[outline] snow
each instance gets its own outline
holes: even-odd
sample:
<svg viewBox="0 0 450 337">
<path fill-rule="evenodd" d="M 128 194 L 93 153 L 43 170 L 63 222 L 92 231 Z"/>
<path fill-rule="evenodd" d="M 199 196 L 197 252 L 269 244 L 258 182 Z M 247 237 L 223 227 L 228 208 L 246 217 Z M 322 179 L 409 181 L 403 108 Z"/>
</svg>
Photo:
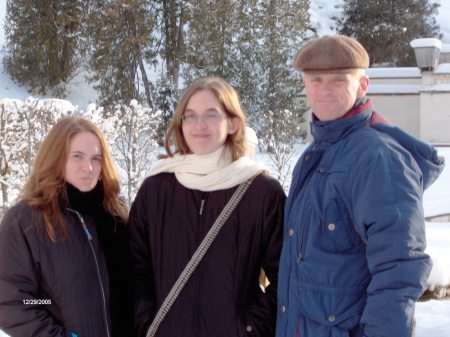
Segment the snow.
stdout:
<svg viewBox="0 0 450 337">
<path fill-rule="evenodd" d="M 415 314 L 416 320 L 416 332 L 415 337 L 450 337 L 450 300 L 442 301 L 432 300 L 427 302 L 421 302 L 416 305 L 416 310 Z"/>
<path fill-rule="evenodd" d="M 421 74 L 420 70 L 416 67 L 404 67 L 398 68 L 380 67 L 375 68 L 370 68 L 366 70 L 366 74 L 370 77 L 383 78 L 421 78 Z"/>
<path fill-rule="evenodd" d="M 400 85 L 394 84 L 370 84 L 367 92 L 369 95 L 374 94 L 391 94 L 389 95 L 398 94 L 417 94 L 422 91 L 428 88 L 427 86 L 418 84 L 404 84 Z"/>
<path fill-rule="evenodd" d="M 450 235 L 450 228 L 449 223 L 433 223 L 429 222 L 426 224 L 427 234 L 427 247 L 426 252 L 432 257 L 433 263 L 433 267 L 428 282 L 428 288 L 433 291 L 437 286 L 444 285 L 450 285 L 450 250 L 448 247 Z"/>
<path fill-rule="evenodd" d="M 434 47 L 438 49 L 441 49 L 442 45 L 442 43 L 440 40 L 433 38 L 422 38 L 420 39 L 416 39 L 411 41 L 410 44 L 412 48 L 419 48 Z"/>
<path fill-rule="evenodd" d="M 425 217 L 437 216 L 450 213 L 450 193 L 449 189 L 450 183 L 450 147 L 439 147 L 437 153 L 445 158 L 446 165 L 443 171 L 434 184 L 433 184 L 425 191 L 424 196 L 424 209 Z M 446 237 L 450 239 L 450 235 Z M 449 246 L 450 248 L 450 241 Z"/>
<path fill-rule="evenodd" d="M 437 285 L 450 285 L 450 222 L 426 222 L 428 244 L 427 251 L 433 259 L 434 267 L 428 281 L 430 289 Z M 426 302 L 421 302 L 416 304 L 416 318 L 417 322 L 416 337 L 450 337 L 450 300 L 433 300 Z M 450 147 L 440 147 L 438 152 L 446 158 L 447 166 L 440 177 L 424 194 L 424 210 L 427 217 L 450 213 Z M 310 12 L 311 17 L 320 35 L 335 34 L 335 24 L 329 17 L 341 15 L 335 5 L 340 4 L 342 0 L 333 1 L 323 0 L 312 0 Z M 68 86 L 69 93 L 67 99 L 72 103 L 60 102 L 61 106 L 69 109 L 73 103 L 83 109 L 90 103 L 95 101 L 96 95 L 92 87 L 85 83 L 82 75 L 78 75 Z M 0 98 L 25 100 L 30 95 L 27 90 L 16 85 L 0 68 Z M 444 44 L 442 48 L 446 50 L 450 48 L 446 44 L 450 43 L 450 2 L 446 0 L 435 0 L 441 4 L 437 18 L 440 25 L 443 36 L 441 40 Z M 410 75 L 419 76 L 418 68 L 392 69 L 373 69 L 386 77 L 396 77 L 401 76 L 410 77 Z M 4 17 L 6 10 L 6 0 L 0 0 L 0 48 L 4 42 Z M 402 93 L 421 89 L 416 86 L 405 87 L 405 89 L 397 89 L 396 93 Z M 257 154 L 257 158 L 270 166 L 267 157 L 261 154 Z M 445 72 L 449 72 L 448 65 L 441 65 Z M 448 91 L 448 86 L 444 85 L 443 90 Z M 373 85 L 372 91 L 376 91 L 377 87 Z M 7 336 L 0 331 L 0 337 Z"/>
</svg>

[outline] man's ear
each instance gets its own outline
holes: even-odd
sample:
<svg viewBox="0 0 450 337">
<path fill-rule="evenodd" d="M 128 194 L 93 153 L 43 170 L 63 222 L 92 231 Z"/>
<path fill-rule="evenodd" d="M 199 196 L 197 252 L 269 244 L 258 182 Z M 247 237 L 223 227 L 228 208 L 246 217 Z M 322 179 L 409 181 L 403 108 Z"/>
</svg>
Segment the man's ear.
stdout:
<svg viewBox="0 0 450 337">
<path fill-rule="evenodd" d="M 367 75 L 363 75 L 360 79 L 359 82 L 359 86 L 357 96 L 359 98 L 361 98 L 365 96 L 367 92 L 370 81 L 369 77 Z"/>
<path fill-rule="evenodd" d="M 240 129 L 241 126 L 240 119 L 236 117 L 232 117 L 234 118 L 230 118 L 229 121 L 228 134 L 233 134 Z"/>
</svg>

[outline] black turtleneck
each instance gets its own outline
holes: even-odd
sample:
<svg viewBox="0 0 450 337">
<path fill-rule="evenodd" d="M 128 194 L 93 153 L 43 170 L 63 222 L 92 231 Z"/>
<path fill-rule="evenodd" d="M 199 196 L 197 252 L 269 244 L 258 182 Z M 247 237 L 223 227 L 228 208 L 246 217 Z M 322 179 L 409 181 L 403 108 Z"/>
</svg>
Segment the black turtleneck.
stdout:
<svg viewBox="0 0 450 337">
<path fill-rule="evenodd" d="M 104 212 L 103 205 L 103 188 L 102 184 L 97 184 L 93 190 L 87 192 L 83 192 L 78 189 L 70 183 L 66 183 L 66 188 L 69 207 L 83 215 L 93 215 L 100 212 Z"/>
</svg>

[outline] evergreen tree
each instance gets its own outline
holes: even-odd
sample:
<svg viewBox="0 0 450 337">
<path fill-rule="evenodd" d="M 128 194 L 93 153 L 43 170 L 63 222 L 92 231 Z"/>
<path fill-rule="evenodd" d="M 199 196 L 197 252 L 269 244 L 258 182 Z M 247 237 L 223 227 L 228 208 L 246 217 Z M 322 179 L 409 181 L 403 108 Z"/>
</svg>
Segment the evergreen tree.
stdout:
<svg viewBox="0 0 450 337">
<path fill-rule="evenodd" d="M 263 48 L 261 54 L 261 68 L 265 70 L 264 75 L 260 82 L 262 93 L 260 111 L 273 111 L 276 115 L 280 114 L 279 118 L 284 118 L 283 111 L 288 110 L 295 115 L 301 115 L 305 112 L 305 107 L 299 103 L 300 99 L 301 86 L 298 74 L 293 68 L 292 64 L 294 56 L 299 47 L 305 39 L 309 27 L 308 0 L 303 2 L 286 0 L 267 0 L 261 1 L 262 7 L 261 24 L 262 22 L 260 41 L 262 41 Z"/>
<path fill-rule="evenodd" d="M 236 0 L 190 0 L 187 15 L 186 52 L 186 63 L 183 75 L 184 79 L 189 83 L 198 78 L 206 76 L 217 76 L 230 80 L 230 69 L 233 65 L 230 58 L 232 50 L 232 39 L 237 38 L 236 33 L 236 27 L 240 24 L 235 20 L 237 8 L 235 5 Z"/>
<path fill-rule="evenodd" d="M 414 50 L 409 45 L 411 40 L 418 38 L 440 38 L 438 25 L 435 17 L 438 12 L 439 4 L 425 0 L 379 0 L 375 1 L 361 0 L 343 0 L 343 19 L 337 21 L 339 32 L 355 38 L 364 45 L 370 56 L 370 65 L 387 63 L 392 66 L 415 66 Z"/>
<path fill-rule="evenodd" d="M 168 82 L 167 86 L 178 89 L 179 81 L 180 68 L 184 58 L 184 33 L 183 29 L 186 21 L 186 6 L 188 5 L 188 1 L 180 0 L 173 0 L 169 1 L 163 0 L 161 13 L 162 17 L 162 42 L 163 46 L 162 50 L 162 54 L 165 65 L 165 72 L 164 76 Z"/>
<path fill-rule="evenodd" d="M 14 0 L 8 0 L 7 5 L 5 30 L 6 42 L 5 55 L 3 61 L 6 70 L 18 84 L 28 86 L 31 90 L 44 94 L 51 89 L 53 94 L 60 95 L 64 94 L 64 84 L 68 82 L 76 72 L 79 66 L 79 56 L 77 49 L 79 39 L 80 23 L 82 19 L 81 0 L 54 0 L 50 1 Z"/>
<path fill-rule="evenodd" d="M 161 24 L 154 33 L 155 39 L 159 48 L 159 55 L 162 60 L 159 65 L 160 69 L 159 73 L 160 75 L 155 84 L 155 102 L 154 109 L 161 111 L 161 115 L 163 120 L 160 126 L 159 134 L 162 142 L 171 117 L 175 108 L 175 104 L 178 97 L 178 92 L 180 77 L 180 72 L 184 59 L 184 50 L 185 46 L 184 37 L 184 29 L 186 22 L 186 9 L 189 5 L 189 1 L 179 0 L 161 0 L 155 3 L 156 9 L 157 19 Z"/>
<path fill-rule="evenodd" d="M 298 84 L 298 76 L 292 68 L 293 56 L 303 40 L 309 27 L 309 1 L 279 0 L 194 0 L 190 5 L 186 44 L 187 62 L 183 76 L 188 82 L 203 76 L 220 76 L 229 81 L 239 92 L 244 107 L 251 119 L 260 118 L 259 113 L 270 110 L 276 113 L 287 109 L 295 113 L 303 113 L 304 108 L 298 104 L 301 89 Z"/>
<path fill-rule="evenodd" d="M 151 49 L 152 45 L 152 35 L 155 24 L 155 14 L 152 10 L 152 3 L 144 0 L 114 0 L 110 1 L 100 1 L 90 4 L 88 18 L 86 26 L 86 35 L 89 36 L 86 49 L 89 55 L 88 67 L 90 71 L 89 79 L 99 93 L 101 105 L 110 107 L 116 104 L 123 104 L 133 99 L 144 100 L 151 109 L 154 103 L 151 83 L 147 75 L 145 61 L 155 57 Z"/>
<path fill-rule="evenodd" d="M 175 109 L 176 103 L 176 99 L 178 91 L 175 89 L 174 84 L 172 80 L 165 77 L 161 77 L 160 79 L 156 81 L 155 90 L 155 107 L 156 111 L 160 111 L 161 115 L 160 114 L 161 122 L 158 126 L 157 136 L 158 144 L 163 145 L 165 136 L 170 120 Z"/>
</svg>

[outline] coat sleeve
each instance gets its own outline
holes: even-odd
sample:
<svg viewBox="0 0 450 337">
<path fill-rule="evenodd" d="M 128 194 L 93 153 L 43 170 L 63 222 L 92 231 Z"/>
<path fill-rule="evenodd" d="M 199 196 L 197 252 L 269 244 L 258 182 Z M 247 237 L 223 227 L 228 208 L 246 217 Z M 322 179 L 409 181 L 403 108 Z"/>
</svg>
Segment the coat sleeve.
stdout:
<svg viewBox="0 0 450 337">
<path fill-rule="evenodd" d="M 133 203 L 130 211 L 129 222 L 130 247 L 133 261 L 134 279 L 134 297 L 135 303 L 134 307 L 135 317 L 134 321 L 138 336 L 145 336 L 148 328 L 152 320 L 156 313 L 156 307 L 154 289 L 153 270 L 150 247 L 148 238 L 149 236 L 149 227 L 146 214 L 149 203 L 146 197 L 145 182 L 141 187 Z"/>
<path fill-rule="evenodd" d="M 409 153 L 396 145 L 383 143 L 376 148 L 366 152 L 359 161 L 362 165 L 356 165 L 351 175 L 354 178 L 350 192 L 355 223 L 367 244 L 366 251 L 367 262 L 372 278 L 367 290 L 368 297 L 361 321 L 365 337 L 385 336 L 412 337 L 415 302 L 424 291 L 431 266 L 430 259 L 424 252 L 426 245 L 422 198 L 422 177 L 419 168 Z"/>
<path fill-rule="evenodd" d="M 277 181 L 273 180 L 271 184 L 271 190 L 266 192 L 263 207 L 263 214 L 262 216 L 264 229 L 263 240 L 263 244 L 262 267 L 270 284 L 265 288 L 265 292 L 260 290 L 254 302 L 250 304 L 245 320 L 247 336 L 273 336 L 275 331 L 278 279 L 278 273 L 282 242 L 284 206 L 285 202 L 285 193 Z"/>
<path fill-rule="evenodd" d="M 39 262 L 35 260 L 31 249 L 33 236 L 35 232 L 29 228 L 27 236 L 18 220 L 21 216 L 16 208 L 12 208 L 4 217 L 0 226 L 0 328 L 8 334 L 15 337 L 43 336 L 66 337 L 72 336 L 65 331 L 64 327 L 56 322 L 45 308 L 41 300 L 50 300 L 41 298 L 38 294 L 39 284 Z"/>
</svg>

